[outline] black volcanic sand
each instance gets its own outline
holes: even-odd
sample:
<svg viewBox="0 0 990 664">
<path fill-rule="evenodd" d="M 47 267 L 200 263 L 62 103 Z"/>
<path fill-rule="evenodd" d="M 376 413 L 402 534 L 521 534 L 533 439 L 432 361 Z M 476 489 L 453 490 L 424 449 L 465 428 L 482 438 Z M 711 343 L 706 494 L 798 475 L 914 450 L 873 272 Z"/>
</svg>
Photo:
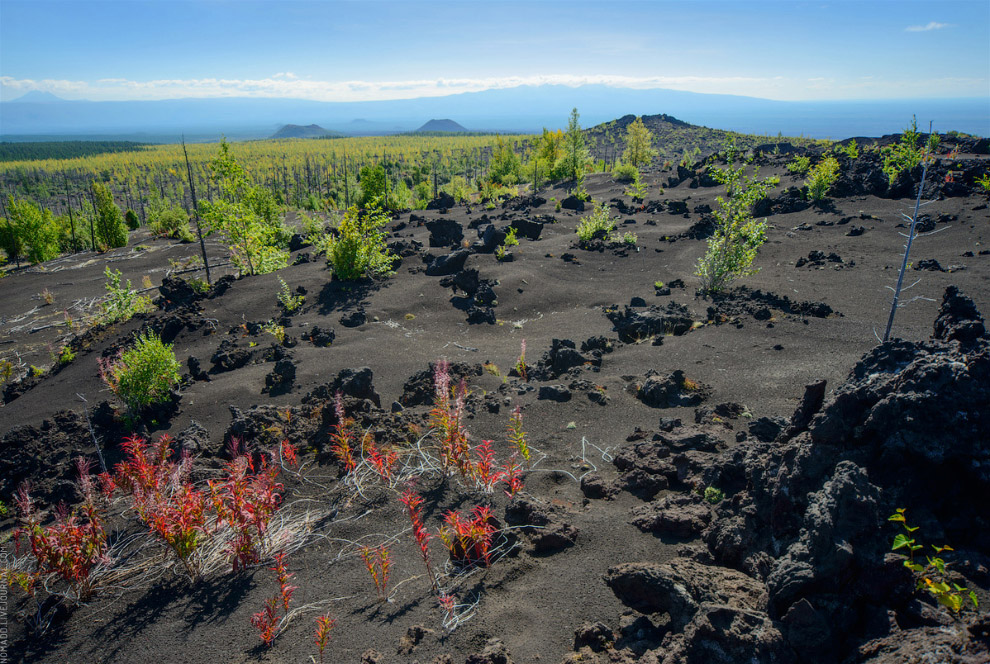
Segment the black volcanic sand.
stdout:
<svg viewBox="0 0 990 664">
<path fill-rule="evenodd" d="M 491 208 L 458 206 L 396 215 L 389 240 L 404 256 L 392 279 L 349 284 L 332 281 L 325 262 L 306 246 L 292 253 L 297 263 L 275 274 L 224 281 L 221 294 L 191 298 L 170 278 L 155 312 L 74 338 L 77 358 L 61 370 L 8 387 L 1 413 L 0 496 L 8 506 L 17 484 L 30 479 L 41 502 L 72 501 L 73 457 L 95 457 L 80 394 L 110 463 L 120 459 L 119 440 L 127 432 L 115 417 L 96 365 L 145 327 L 164 332 L 186 373 L 176 406 L 146 416 L 147 433 L 168 432 L 196 454 L 198 478 L 216 471 L 232 435 L 263 445 L 286 437 L 301 448 L 303 478 L 285 474 L 286 504 L 314 506 L 313 537 L 287 558 L 299 607 L 323 601 L 337 619 L 327 662 L 562 662 L 909 661 L 927 652 L 940 661 L 987 661 L 989 620 L 982 608 L 953 621 L 913 588 L 897 558 L 885 555 L 896 530 L 885 517 L 904 506 L 928 543 L 950 543 L 959 578 L 989 604 L 990 500 L 990 350 L 977 312 L 990 312 L 990 231 L 986 198 L 971 183 L 946 192 L 936 172 L 938 199 L 923 210 L 933 234 L 915 242 L 906 283 L 916 283 L 894 323 L 895 341 L 879 346 L 900 261 L 911 191 L 865 190 L 868 167 L 822 209 L 796 204 L 783 190 L 803 183 L 784 169 L 785 157 L 765 156 L 761 173 L 782 178 L 764 212 L 771 227 L 756 264 L 762 269 L 714 302 L 695 295 L 694 264 L 704 250 L 704 223 L 722 190 L 696 174 L 650 173 L 646 204 L 635 203 L 606 175 L 589 176 L 586 187 L 596 201 L 610 201 L 621 230 L 637 234 L 637 244 L 578 247 L 575 229 L 583 213 L 554 207 L 562 188 Z M 395 491 L 370 481 L 358 495 L 326 450 L 332 390 L 343 382 L 352 413 L 382 441 L 406 441 L 412 424 L 425 433 L 427 407 L 408 383 L 443 357 L 466 375 L 471 440 L 493 439 L 500 460 L 508 456 L 504 433 L 512 407 L 520 404 L 538 461 L 517 498 L 482 494 L 460 479 L 421 478 L 427 524 L 434 533 L 445 510 L 489 503 L 500 523 L 511 525 L 510 551 L 486 568 L 442 579 L 464 603 L 477 602 L 472 618 L 447 634 Z M 194 584 L 164 566 L 136 587 L 112 587 L 87 605 L 56 612 L 43 635 L 32 627 L 36 603 L 11 590 L 11 652 L 16 662 L 175 662 L 310 661 L 315 609 L 300 612 L 267 650 L 248 621 L 277 587 L 267 563 L 245 572 L 221 570 Z M 136 235 L 129 248 L 105 255 L 82 254 L 11 274 L 2 280 L 0 353 L 48 368 L 48 347 L 60 345 L 64 308 L 79 310 L 101 295 L 105 265 L 118 269 L 137 286 L 149 275 L 156 298 L 170 261 L 193 257 L 199 248 Z M 393 598 L 380 606 L 356 550 L 393 540 Z M 304 307 L 284 320 L 289 348 L 278 348 L 256 324 L 284 317 L 276 301 L 279 277 L 306 294 Z M 502 263 L 477 238 L 518 225 L 520 243 Z M 480 367 L 491 361 L 506 375 L 525 340 L 531 380 L 496 377 Z M 465 265 L 453 275 L 437 275 L 435 258 L 467 248 Z M 710 484 L 724 490 L 726 498 L 713 508 L 693 491 Z M 969 173 L 986 172 L 987 156 L 963 154 Z M 277 365 L 295 368 L 292 382 L 267 380 Z M 370 368 L 373 385 L 363 385 L 345 370 Z M 434 541 L 432 554 L 439 566 L 447 553 Z M 47 287 L 56 297 L 49 306 L 38 295 Z"/>
</svg>

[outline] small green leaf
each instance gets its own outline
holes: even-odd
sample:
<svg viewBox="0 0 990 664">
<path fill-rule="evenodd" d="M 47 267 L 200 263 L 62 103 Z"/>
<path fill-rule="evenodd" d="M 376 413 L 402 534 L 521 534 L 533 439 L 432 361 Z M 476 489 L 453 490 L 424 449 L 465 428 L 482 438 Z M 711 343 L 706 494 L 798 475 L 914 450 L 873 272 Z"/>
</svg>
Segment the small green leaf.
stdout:
<svg viewBox="0 0 990 664">
<path fill-rule="evenodd" d="M 913 544 L 915 540 L 909 539 L 905 534 L 898 534 L 894 539 L 892 546 L 892 550 L 896 550 Z"/>
<path fill-rule="evenodd" d="M 939 594 L 937 597 L 938 602 L 953 611 L 958 612 L 962 606 L 962 599 L 956 595 L 948 594 Z"/>
<path fill-rule="evenodd" d="M 974 591 L 970 590 L 968 593 L 971 600 L 972 601 L 975 608 L 978 608 L 978 602 L 977 597 Z"/>
<path fill-rule="evenodd" d="M 910 527 L 905 524 L 905 529 L 909 532 L 913 532 L 919 529 L 920 527 L 921 526 Z"/>
<path fill-rule="evenodd" d="M 889 521 L 900 522 L 905 522 L 906 520 L 902 513 L 895 513 L 897 514 L 891 515 L 888 519 Z"/>
</svg>

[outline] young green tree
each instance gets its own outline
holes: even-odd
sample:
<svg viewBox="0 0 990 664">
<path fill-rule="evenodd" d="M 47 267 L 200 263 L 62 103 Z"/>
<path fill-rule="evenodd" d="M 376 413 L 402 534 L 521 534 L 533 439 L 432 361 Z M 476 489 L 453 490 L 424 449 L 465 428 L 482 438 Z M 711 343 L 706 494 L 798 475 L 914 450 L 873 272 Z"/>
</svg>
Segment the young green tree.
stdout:
<svg viewBox="0 0 990 664">
<path fill-rule="evenodd" d="M 128 229 L 120 209 L 114 201 L 112 193 L 107 185 L 93 180 L 91 185 L 95 206 L 95 238 L 98 245 L 107 248 L 123 247 L 127 245 L 128 237 Z"/>
<path fill-rule="evenodd" d="M 359 177 L 361 192 L 361 196 L 358 201 L 359 207 L 368 207 L 377 201 L 384 205 L 386 190 L 386 175 L 384 167 L 380 165 L 366 165 L 360 169 Z"/>
<path fill-rule="evenodd" d="M 758 251 L 766 239 L 766 220 L 758 221 L 753 218 L 752 209 L 756 202 L 766 197 L 769 191 L 779 183 L 779 178 L 773 177 L 757 180 L 757 173 L 750 177 L 744 176 L 745 165 L 735 168 L 733 164 L 735 152 L 733 145 L 729 151 L 729 165 L 725 168 L 712 168 L 712 176 L 726 187 L 726 198 L 717 198 L 719 208 L 714 212 L 717 222 L 716 231 L 708 241 L 707 253 L 698 261 L 696 275 L 700 277 L 702 291 L 712 294 L 722 291 L 735 279 L 758 272 L 758 268 L 752 267 Z"/>
<path fill-rule="evenodd" d="M 240 271 L 251 275 L 268 273 L 286 266 L 289 254 L 286 247 L 291 234 L 284 226 L 279 218 L 278 208 L 272 195 L 268 190 L 251 184 L 245 171 L 230 154 L 229 144 L 222 139 L 216 158 L 209 164 L 220 195 L 213 201 L 201 201 L 201 216 L 212 232 L 218 232 L 227 245 L 231 260 Z"/>
<path fill-rule="evenodd" d="M 565 134 L 562 158 L 565 176 L 573 182 L 573 190 L 580 191 L 582 186 L 586 167 L 590 159 L 590 154 L 586 144 L 585 138 L 579 123 L 579 115 L 577 109 L 573 108 L 569 118 L 568 127 Z"/>
<path fill-rule="evenodd" d="M 521 171 L 521 162 L 512 144 L 504 140 L 500 136 L 496 136 L 496 141 L 489 166 L 488 176 L 490 181 L 496 183 L 504 185 L 513 185 L 519 182 Z"/>
<path fill-rule="evenodd" d="M 652 133 L 643 123 L 641 118 L 637 118 L 627 127 L 626 140 L 626 149 L 623 155 L 623 159 L 626 163 L 638 168 L 642 165 L 648 165 L 657 154 L 656 150 L 652 148 L 653 138 Z"/>
</svg>

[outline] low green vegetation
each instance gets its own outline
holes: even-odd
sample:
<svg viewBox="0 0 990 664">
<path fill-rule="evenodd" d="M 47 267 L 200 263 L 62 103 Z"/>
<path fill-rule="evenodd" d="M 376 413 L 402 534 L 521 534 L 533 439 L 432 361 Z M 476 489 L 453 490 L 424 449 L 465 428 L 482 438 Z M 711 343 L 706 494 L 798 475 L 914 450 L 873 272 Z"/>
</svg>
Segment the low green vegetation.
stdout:
<svg viewBox="0 0 990 664">
<path fill-rule="evenodd" d="M 369 277 L 383 277 L 390 276 L 395 258 L 389 251 L 386 245 L 387 232 L 383 229 L 390 221 L 390 216 L 378 207 L 372 206 L 362 211 L 355 206 L 345 212 L 337 228 L 337 233 L 325 235 L 316 247 L 326 255 L 327 261 L 335 279 L 348 281 Z"/>
<path fill-rule="evenodd" d="M 123 353 L 115 360 L 101 360 L 100 367 L 101 377 L 110 390 L 123 402 L 132 417 L 137 417 L 142 409 L 150 405 L 164 402 L 168 399 L 172 388 L 179 380 L 179 364 L 170 345 L 163 343 L 159 336 L 151 332 L 147 332 L 136 337 L 134 345 Z"/>
<path fill-rule="evenodd" d="M 128 320 L 136 314 L 150 310 L 152 306 L 150 298 L 138 294 L 136 290 L 132 289 L 130 280 L 127 280 L 126 285 L 122 285 L 122 275 L 119 270 L 111 271 L 109 267 L 105 267 L 105 274 L 106 278 L 105 287 L 107 294 L 101 305 L 101 312 L 96 321 L 105 324 L 109 324 Z"/>
<path fill-rule="evenodd" d="M 710 504 L 718 504 L 724 497 L 723 491 L 713 486 L 705 487 L 703 498 Z"/>
<path fill-rule="evenodd" d="M 500 261 L 503 260 L 506 256 L 510 247 L 519 245 L 519 241 L 517 238 L 517 232 L 515 228 L 508 228 L 504 242 L 500 246 L 496 248 L 495 253 L 496 258 Z"/>
<path fill-rule="evenodd" d="M 9 261 L 24 258 L 35 264 L 50 260 L 58 256 L 61 251 L 60 243 L 61 231 L 55 218 L 50 210 L 41 208 L 29 200 L 10 197 L 6 205 L 8 217 L 0 220 L 0 247 L 6 252 Z"/>
<path fill-rule="evenodd" d="M 917 119 L 913 116 L 911 121 L 902 133 L 900 141 L 880 149 L 883 157 L 883 171 L 887 176 L 889 181 L 892 185 L 903 171 L 908 171 L 920 165 L 926 154 L 933 154 L 939 142 L 938 134 L 931 134 L 926 145 L 921 145 L 921 135 L 918 130 Z"/>
<path fill-rule="evenodd" d="M 588 242 L 597 237 L 605 239 L 616 229 L 616 222 L 610 215 L 610 211 L 607 203 L 603 203 L 590 214 L 582 219 L 576 230 L 576 232 L 581 242 Z"/>
<path fill-rule="evenodd" d="M 619 182 L 633 182 L 639 180 L 640 174 L 636 166 L 631 163 L 625 162 L 620 162 L 613 168 L 612 175 L 615 180 Z"/>
<path fill-rule="evenodd" d="M 188 215 L 181 205 L 175 204 L 167 199 L 155 196 L 151 199 L 146 210 L 147 224 L 152 233 L 164 237 L 177 239 L 187 242 L 192 242 L 194 237 L 190 229 Z"/>
<path fill-rule="evenodd" d="M 797 156 L 795 159 L 786 165 L 787 170 L 793 173 L 802 175 L 808 172 L 810 165 L 810 158 L 806 156 Z"/>
<path fill-rule="evenodd" d="M 280 288 L 277 297 L 278 302 L 286 314 L 290 314 L 300 309 L 305 301 L 305 295 L 293 295 L 289 286 L 283 279 L 279 278 Z"/>
<path fill-rule="evenodd" d="M 939 546 L 931 545 L 934 555 L 925 557 L 925 565 L 917 561 L 914 555 L 925 548 L 918 542 L 915 533 L 920 528 L 907 525 L 904 508 L 899 508 L 887 520 L 899 523 L 905 532 L 896 534 L 890 549 L 901 553 L 905 558 L 903 563 L 915 576 L 917 582 L 916 589 L 926 591 L 941 605 L 956 613 L 961 612 L 967 598 L 977 610 L 979 605 L 976 593 L 952 581 L 948 565 L 942 557 L 942 553 L 954 551 L 947 545 Z"/>
<path fill-rule="evenodd" d="M 808 189 L 808 194 L 810 199 L 817 202 L 824 200 L 827 196 L 828 192 L 838 179 L 840 168 L 839 162 L 833 156 L 828 156 L 823 159 L 811 169 L 805 182 Z"/>
</svg>

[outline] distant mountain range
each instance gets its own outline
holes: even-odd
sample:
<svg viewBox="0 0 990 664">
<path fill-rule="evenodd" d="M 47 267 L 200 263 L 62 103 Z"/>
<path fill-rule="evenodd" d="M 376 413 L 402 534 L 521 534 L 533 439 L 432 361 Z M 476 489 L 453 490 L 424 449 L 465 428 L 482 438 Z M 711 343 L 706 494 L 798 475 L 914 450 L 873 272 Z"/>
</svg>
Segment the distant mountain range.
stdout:
<svg viewBox="0 0 990 664">
<path fill-rule="evenodd" d="M 471 130 L 527 133 L 565 126 L 571 108 L 578 107 L 585 128 L 627 114 L 668 114 L 693 124 L 748 133 L 841 139 L 850 136 L 877 136 L 901 131 L 914 114 L 925 128 L 931 119 L 939 131 L 953 129 L 983 136 L 990 135 L 990 105 L 985 98 L 823 102 L 783 102 L 750 97 L 703 94 L 663 89 L 643 90 L 596 85 L 579 86 L 546 85 L 518 87 L 437 97 L 371 102 L 321 102 L 295 99 L 239 98 L 106 102 L 61 100 L 47 93 L 30 93 L 17 100 L 0 103 L 0 140 L 17 140 L 90 135 L 144 141 L 177 141 L 183 133 L 187 140 L 217 140 L 222 133 L 232 140 L 269 137 L 288 121 L 302 126 L 312 124 L 348 135 L 386 134 L 415 131 L 428 118 L 456 118 Z"/>
</svg>

